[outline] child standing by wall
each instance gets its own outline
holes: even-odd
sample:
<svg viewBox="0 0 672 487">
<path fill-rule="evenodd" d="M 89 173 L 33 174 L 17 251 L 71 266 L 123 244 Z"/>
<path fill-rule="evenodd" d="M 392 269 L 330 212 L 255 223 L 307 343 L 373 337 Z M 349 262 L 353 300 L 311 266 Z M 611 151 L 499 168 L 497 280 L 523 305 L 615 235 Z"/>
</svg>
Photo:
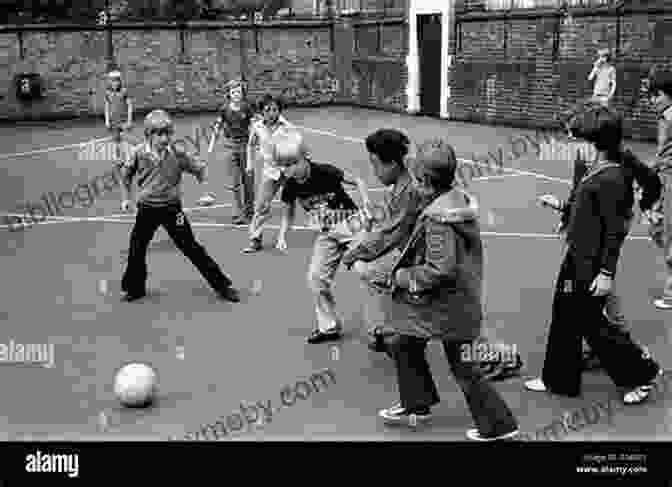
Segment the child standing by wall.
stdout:
<svg viewBox="0 0 672 487">
<path fill-rule="evenodd" d="M 115 70 L 108 73 L 107 79 L 108 85 L 105 92 L 105 123 L 108 130 L 112 135 L 112 139 L 115 155 L 116 163 L 121 164 L 128 156 L 128 150 L 123 147 L 123 133 L 131 129 L 133 120 L 133 105 L 132 100 L 123 84 L 121 71 Z"/>
<path fill-rule="evenodd" d="M 594 81 L 593 92 L 593 100 L 597 101 L 606 106 L 610 104 L 616 89 L 616 69 L 611 63 L 611 53 L 609 49 L 604 48 L 598 50 L 598 57 L 588 78 L 589 81 Z"/>
<path fill-rule="evenodd" d="M 183 172 L 191 173 L 203 184 L 206 179 L 206 165 L 195 160 L 172 145 L 173 123 L 169 115 L 164 110 L 155 110 L 145 117 L 145 144 L 138 147 L 122 168 L 123 183 L 122 188 L 123 199 L 122 210 L 129 211 L 131 207 L 130 195 L 133 179 L 137 178 L 139 188 L 136 219 L 131 233 L 127 266 L 121 282 L 122 299 L 129 302 L 143 298 L 146 294 L 147 267 L 146 260 L 147 249 L 157 229 L 163 226 L 177 247 L 196 267 L 212 288 L 223 299 L 234 302 L 240 301 L 238 291 L 232 287 L 232 283 L 194 236 L 188 220 L 182 209 L 181 196 L 181 180 Z"/>
</svg>

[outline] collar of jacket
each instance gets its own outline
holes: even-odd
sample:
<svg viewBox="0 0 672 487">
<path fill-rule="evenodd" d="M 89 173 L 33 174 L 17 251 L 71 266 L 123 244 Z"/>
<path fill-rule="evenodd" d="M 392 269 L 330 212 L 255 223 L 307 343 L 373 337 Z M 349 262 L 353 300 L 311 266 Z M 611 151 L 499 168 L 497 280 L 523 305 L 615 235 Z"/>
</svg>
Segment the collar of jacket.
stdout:
<svg viewBox="0 0 672 487">
<path fill-rule="evenodd" d="M 476 220 L 478 219 L 479 205 L 477 199 L 473 196 L 458 188 L 455 188 L 437 197 L 423 212 L 422 216 L 427 217 L 441 223 L 453 223 Z"/>
<path fill-rule="evenodd" d="M 455 188 L 439 196 L 430 203 L 420 215 L 420 219 L 431 219 L 440 223 L 457 223 L 461 222 L 474 221 L 478 219 L 479 205 L 477 199 L 473 196 L 458 188 Z M 397 258 L 390 277 L 392 281 L 391 291 L 394 292 L 399 288 L 396 283 L 395 274 L 401 262 L 417 239 L 422 227 L 417 224 L 404 249 Z"/>
<path fill-rule="evenodd" d="M 590 179 L 596 175 L 600 173 L 609 168 L 616 167 L 620 167 L 620 165 L 616 163 L 609 161 L 599 161 L 591 166 L 581 180 L 581 184 L 582 183 Z"/>
</svg>

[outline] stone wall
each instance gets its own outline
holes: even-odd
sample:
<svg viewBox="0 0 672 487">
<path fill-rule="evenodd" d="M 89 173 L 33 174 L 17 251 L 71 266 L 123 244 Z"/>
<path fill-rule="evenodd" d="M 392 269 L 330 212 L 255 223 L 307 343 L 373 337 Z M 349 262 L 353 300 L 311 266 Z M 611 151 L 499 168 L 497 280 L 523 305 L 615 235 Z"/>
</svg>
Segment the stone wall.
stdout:
<svg viewBox="0 0 672 487">
<path fill-rule="evenodd" d="M 592 85 L 587 79 L 598 47 L 610 47 L 616 54 L 615 65 L 618 73 L 615 107 L 624 113 L 627 131 L 636 139 L 652 139 L 656 136 L 654 114 L 640 93 L 640 83 L 652 64 L 669 64 L 672 59 L 672 7 L 668 6 L 669 11 L 640 8 L 599 9 L 585 10 L 573 9 L 568 13 L 555 10 L 518 11 L 460 14 L 457 20 L 455 53 L 456 62 L 451 70 L 452 94 L 449 104 L 450 118 L 530 126 L 548 126 L 557 114 L 580 99 L 592 95 Z"/>
<path fill-rule="evenodd" d="M 142 25 L 134 24 L 114 25 L 112 37 L 115 60 L 120 65 L 137 110 L 143 112 L 158 107 L 179 111 L 201 111 L 215 109 L 222 101 L 221 85 L 231 77 L 244 76 L 248 81 L 252 97 L 258 98 L 267 93 L 282 95 L 290 105 L 311 105 L 337 102 L 348 103 L 355 102 L 400 110 L 404 108 L 403 20 L 379 28 L 382 38 L 374 44 L 380 49 L 366 49 L 367 42 L 354 39 L 359 33 L 384 21 L 375 21 L 362 28 L 357 21 L 344 30 L 342 22 L 316 21 L 277 21 L 256 25 L 227 22 L 190 23 L 182 28 L 170 24 Z M 34 119 L 102 114 L 107 60 L 106 32 L 99 27 L 53 26 L 0 27 L 0 119 Z M 25 103 L 17 99 L 13 78 L 20 73 L 39 73 L 45 83 L 45 98 Z M 362 96 L 361 74 L 355 61 L 373 63 L 384 67 L 372 70 L 374 76 L 368 81 L 366 101 Z"/>
</svg>

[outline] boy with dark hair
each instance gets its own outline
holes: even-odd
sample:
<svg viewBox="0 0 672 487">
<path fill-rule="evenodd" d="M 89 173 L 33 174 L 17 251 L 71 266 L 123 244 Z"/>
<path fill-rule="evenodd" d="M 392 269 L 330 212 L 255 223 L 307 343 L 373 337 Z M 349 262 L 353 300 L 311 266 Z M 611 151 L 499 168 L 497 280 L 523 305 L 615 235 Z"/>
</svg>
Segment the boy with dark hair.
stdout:
<svg viewBox="0 0 672 487">
<path fill-rule="evenodd" d="M 202 184 L 206 178 L 206 166 L 175 147 L 171 140 L 174 129 L 171 117 L 164 110 L 154 110 L 145 117 L 145 135 L 146 143 L 136 148 L 132 156 L 122 167 L 123 189 L 122 211 L 129 211 L 131 207 L 130 195 L 133 179 L 137 179 L 139 194 L 137 200 L 137 212 L 134 226 L 131 232 L 127 266 L 121 282 L 122 300 L 129 302 L 143 298 L 146 294 L 147 267 L 146 260 L 147 249 L 157 229 L 163 226 L 177 247 L 196 267 L 216 293 L 223 299 L 234 302 L 240 301 L 238 291 L 232 287 L 232 282 L 221 270 L 202 245 L 196 241 L 187 217 L 182 209 L 181 196 L 181 179 L 184 172 L 192 173 Z"/>
<path fill-rule="evenodd" d="M 309 216 L 310 220 L 318 231 L 308 273 L 308 286 L 313 294 L 317 319 L 317 327 L 307 338 L 307 343 L 314 344 L 341 339 L 343 324 L 335 309 L 335 302 L 332 290 L 334 279 L 342 257 L 355 235 L 351 228 L 346 224 L 349 218 L 358 213 L 358 207 L 346 192 L 344 186 L 358 189 L 365 209 L 369 204 L 367 188 L 363 181 L 330 164 L 319 164 L 303 159 L 285 170 L 286 181 L 281 194 L 281 200 L 285 206 L 278 240 L 279 244 L 286 250 L 286 234 L 294 222 L 296 201 L 300 203 Z"/>
<path fill-rule="evenodd" d="M 663 197 L 649 214 L 650 225 L 650 234 L 655 243 L 663 250 L 667 275 L 662 297 L 655 300 L 654 303 L 657 308 L 663 310 L 672 310 L 672 69 L 663 70 L 652 70 L 649 80 L 648 93 L 650 101 L 658 115 L 658 145 L 657 160 L 654 166 L 663 184 Z"/>
<path fill-rule="evenodd" d="M 253 216 L 254 206 L 254 173 L 247 170 L 247 145 L 254 113 L 253 107 L 245 99 L 245 86 L 243 81 L 239 79 L 230 80 L 225 86 L 226 94 L 226 103 L 220 108 L 220 114 L 215 123 L 209 146 L 209 152 L 211 152 L 218 137 L 223 133 L 224 137 L 224 148 L 225 164 L 229 173 L 230 181 L 234 195 L 235 214 L 232 219 L 233 224 L 244 225 L 249 224 Z M 208 193 L 201 199 L 202 203 L 214 202 L 215 194 Z"/>
<path fill-rule="evenodd" d="M 525 382 L 527 389 L 538 391 L 549 391 L 559 395 L 578 396 L 581 392 L 582 355 L 581 342 L 584 337 L 615 384 L 627 391 L 623 397 L 624 404 L 639 404 L 647 398 L 661 370 L 659 366 L 644 349 L 635 343 L 627 330 L 611 324 L 603 312 L 607 295 L 613 292 L 613 280 L 622 245 L 627 235 L 632 217 L 632 182 L 621 163 L 623 131 L 621 117 L 605 106 L 591 106 L 575 116 L 573 133 L 596 146 L 597 159 L 577 184 L 566 230 L 566 250 L 556 285 L 551 323 L 542 377 Z"/>
<path fill-rule="evenodd" d="M 627 204 L 634 207 L 635 199 L 635 182 L 640 193 L 639 206 L 642 214 L 648 214 L 656 201 L 660 198 L 662 185 L 655 171 L 644 163 L 629 149 L 621 150 L 615 162 L 620 163 L 623 168 L 627 187 L 633 189 L 628 194 Z M 564 233 L 568 224 L 578 185 L 588 170 L 593 161 L 585 160 L 578 150 L 574 162 L 574 169 L 572 189 L 566 202 L 561 201 L 553 195 L 545 195 L 539 198 L 542 205 L 553 208 L 560 212 L 561 218 L 559 233 Z M 600 102 L 581 103 L 568 113 L 564 124 L 570 137 L 574 139 L 586 139 L 582 133 L 582 121 L 581 114 L 589 110 L 595 110 L 599 108 Z M 605 306 L 603 311 L 609 323 L 613 325 L 627 330 L 628 324 L 621 307 L 621 299 L 613 288 L 611 292 L 605 298 Z M 588 346 L 584 344 L 584 368 L 588 370 L 598 368 L 600 364 L 595 355 Z M 628 222 L 628 233 L 634 219 L 633 212 Z"/>
<path fill-rule="evenodd" d="M 284 161 L 279 161 L 275 149 L 278 136 L 285 136 L 290 131 L 295 132 L 291 124 L 282 116 L 283 104 L 281 100 L 270 95 L 265 95 L 259 105 L 262 115 L 262 119 L 255 122 L 251 128 L 247 150 L 247 172 L 254 172 L 257 158 L 261 164 L 261 181 L 255 204 L 254 214 L 249 229 L 249 245 L 243 249 L 242 253 L 254 253 L 262 250 L 262 237 L 265 223 L 271 218 L 271 203 L 286 180 L 283 173 Z"/>
<path fill-rule="evenodd" d="M 429 203 L 419 216 L 391 273 L 391 290 L 385 301 L 387 319 L 383 330 L 385 346 L 397 369 L 400 403 L 378 413 L 386 423 L 413 425 L 431 419 L 431 410 L 440 400 L 425 354 L 427 344 L 432 339 L 441 340 L 447 360 L 458 384 L 462 390 L 476 427 L 467 431 L 467 437 L 472 440 L 485 441 L 512 439 L 518 434 L 517 422 L 511 411 L 493 386 L 484 378 L 477 362 L 463 356 L 463 349 L 480 336 L 483 317 L 482 298 L 483 250 L 478 219 L 478 207 L 475 199 L 454 185 L 456 159 L 453 147 L 440 141 L 429 141 L 420 146 L 411 165 L 412 180 L 417 192 Z"/>
<path fill-rule="evenodd" d="M 365 143 L 374 172 L 382 184 L 386 186 L 393 185 L 384 202 L 386 219 L 373 227 L 369 232 L 363 233 L 358 242 L 352 245 L 344 257 L 343 262 L 346 267 L 352 267 L 360 274 L 370 297 L 365 316 L 371 337 L 370 348 L 375 351 L 386 351 L 379 344 L 381 339 L 380 331 L 385 319 L 385 314 L 380 305 L 380 299 L 385 299 L 391 269 L 408 238 L 418 216 L 426 204 L 424 198 L 414 189 L 405 161 L 409 151 L 410 141 L 403 133 L 393 129 L 381 129 L 368 136 Z M 496 354 L 491 361 L 479 363 L 484 377 L 489 380 L 501 380 L 517 375 L 524 365 L 519 354 L 515 353 L 511 360 L 503 360 L 504 354 Z M 489 349 L 504 349 L 500 344 L 488 344 Z M 487 337 L 480 337 L 479 341 L 484 345 L 488 342 Z"/>
</svg>

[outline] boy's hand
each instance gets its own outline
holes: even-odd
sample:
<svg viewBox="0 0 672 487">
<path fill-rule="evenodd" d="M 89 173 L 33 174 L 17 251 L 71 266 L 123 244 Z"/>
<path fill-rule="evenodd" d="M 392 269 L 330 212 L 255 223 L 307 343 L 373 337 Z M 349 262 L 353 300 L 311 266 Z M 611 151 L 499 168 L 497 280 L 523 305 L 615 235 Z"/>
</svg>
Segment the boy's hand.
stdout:
<svg viewBox="0 0 672 487">
<path fill-rule="evenodd" d="M 612 278 L 604 274 L 600 273 L 594 280 L 591 285 L 590 290 L 594 296 L 605 296 L 611 293 L 612 287 Z"/>
<path fill-rule="evenodd" d="M 131 210 L 132 206 L 132 202 L 129 200 L 123 200 L 121 204 L 121 208 L 122 212 L 129 213 Z"/>
<path fill-rule="evenodd" d="M 537 199 L 543 207 L 549 207 L 557 211 L 560 211 L 562 207 L 562 202 L 554 195 L 550 194 L 546 194 L 539 197 Z"/>
</svg>

